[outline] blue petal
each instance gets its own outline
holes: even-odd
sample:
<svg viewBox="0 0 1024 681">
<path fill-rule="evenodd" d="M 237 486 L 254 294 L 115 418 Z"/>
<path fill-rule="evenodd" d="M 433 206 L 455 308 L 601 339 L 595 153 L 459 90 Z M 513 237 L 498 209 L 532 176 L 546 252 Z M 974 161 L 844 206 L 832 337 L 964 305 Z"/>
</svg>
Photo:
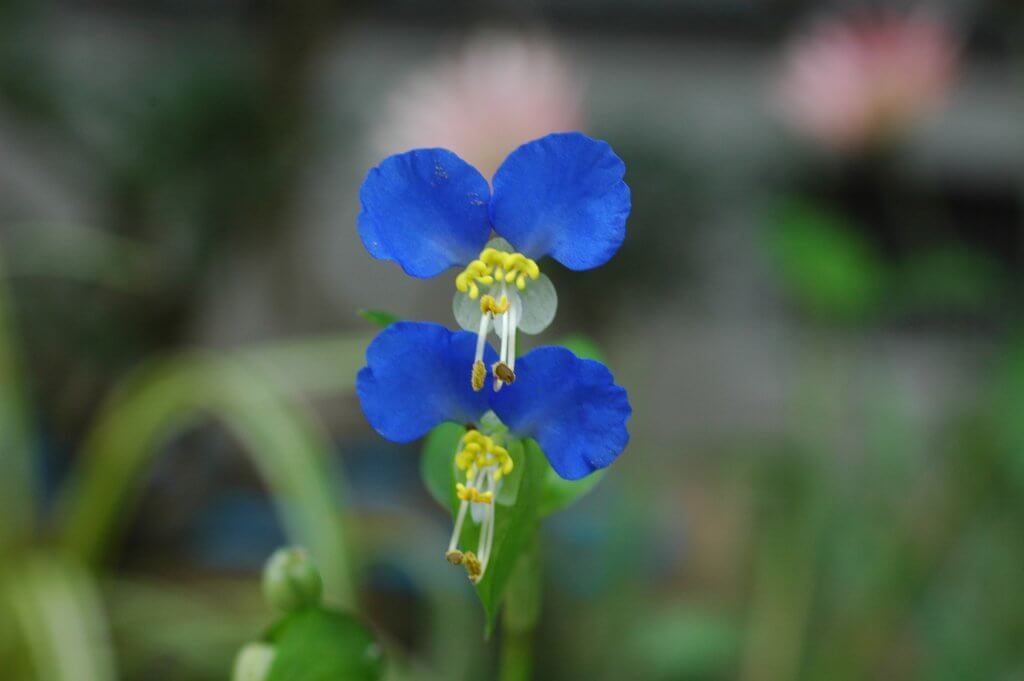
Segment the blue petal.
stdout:
<svg viewBox="0 0 1024 681">
<path fill-rule="evenodd" d="M 543 347 L 534 350 L 516 361 L 516 381 L 491 397 L 491 407 L 514 434 L 535 438 L 554 469 L 563 479 L 576 480 L 611 464 L 627 445 L 629 438 L 626 423 L 632 412 L 625 389 L 615 384 L 611 372 L 600 362 L 579 358 L 567 349 L 560 347 Z"/>
<path fill-rule="evenodd" d="M 359 234 L 365 246 L 374 258 L 396 261 L 408 275 L 421 278 L 432 277 L 453 266 L 467 263 L 476 258 L 489 237 L 488 203 L 490 194 L 487 182 L 477 170 L 450 151 L 443 149 L 420 149 L 388 157 L 369 172 L 360 189 L 361 212 L 357 220 Z"/>
<path fill-rule="evenodd" d="M 445 421 L 474 422 L 487 411 L 490 386 L 486 384 L 482 391 L 473 392 L 470 380 L 476 341 L 475 335 L 467 332 L 452 332 L 441 325 L 415 322 L 396 322 L 384 330 L 371 342 L 366 351 L 367 365 L 357 374 L 356 389 L 364 413 L 371 426 L 385 438 L 397 442 L 409 442 L 422 436 L 435 426 Z M 485 357 L 488 366 L 498 358 L 488 345 Z"/>
<path fill-rule="evenodd" d="M 547 254 L 571 270 L 585 270 L 602 265 L 612 257 L 624 240 L 626 220 L 631 208 L 630 190 L 623 180 L 626 166 L 607 143 L 590 138 L 580 133 L 558 133 L 524 144 L 508 156 L 494 176 L 490 214 L 495 230 L 521 252 L 535 259 Z"/>
</svg>

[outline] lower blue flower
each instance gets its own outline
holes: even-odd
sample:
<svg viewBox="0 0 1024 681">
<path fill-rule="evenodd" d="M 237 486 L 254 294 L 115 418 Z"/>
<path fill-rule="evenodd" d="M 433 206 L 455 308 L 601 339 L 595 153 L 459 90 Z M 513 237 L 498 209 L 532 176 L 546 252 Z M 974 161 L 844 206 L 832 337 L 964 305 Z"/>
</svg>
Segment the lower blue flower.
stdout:
<svg viewBox="0 0 1024 681">
<path fill-rule="evenodd" d="M 438 324 L 418 322 L 398 322 L 385 329 L 373 340 L 366 351 L 367 365 L 357 374 L 357 391 L 364 414 L 373 428 L 389 441 L 404 442 L 416 440 L 444 421 L 474 424 L 491 409 L 515 436 L 536 439 L 555 471 L 565 479 L 576 480 L 611 464 L 628 444 L 629 435 L 625 424 L 632 412 L 625 389 L 615 384 L 611 372 L 600 362 L 580 358 L 562 347 L 539 347 L 517 360 L 517 366 L 525 367 L 517 381 L 500 392 L 488 389 L 493 379 L 487 375 L 484 390 L 474 391 L 464 369 L 473 359 L 477 336 L 465 331 L 453 332 Z M 487 361 L 494 361 L 497 353 L 486 345 Z"/>
<path fill-rule="evenodd" d="M 465 565 L 472 581 L 477 582 L 485 572 L 493 541 L 494 505 L 504 476 L 510 473 L 514 465 L 506 447 L 506 436 L 535 439 L 557 475 L 574 481 L 611 464 L 625 448 L 629 439 L 626 423 L 632 412 L 625 389 L 615 384 L 611 372 L 600 362 L 579 358 L 563 347 L 539 347 L 516 361 L 525 371 L 499 391 L 502 384 L 486 374 L 477 390 L 465 377 L 465 367 L 477 351 L 478 337 L 466 331 L 453 332 L 435 323 L 397 322 L 380 333 L 366 349 L 367 365 L 357 375 L 357 391 L 364 414 L 372 427 L 386 439 L 405 443 L 422 436 L 440 423 L 452 421 L 470 428 L 460 441 L 454 465 L 465 474 L 465 483 L 457 484 L 457 495 L 461 502 L 447 556 L 452 563 Z M 480 555 L 456 549 L 462 525 L 469 511 L 481 527 Z M 497 356 L 488 345 L 484 350 L 488 362 Z"/>
</svg>

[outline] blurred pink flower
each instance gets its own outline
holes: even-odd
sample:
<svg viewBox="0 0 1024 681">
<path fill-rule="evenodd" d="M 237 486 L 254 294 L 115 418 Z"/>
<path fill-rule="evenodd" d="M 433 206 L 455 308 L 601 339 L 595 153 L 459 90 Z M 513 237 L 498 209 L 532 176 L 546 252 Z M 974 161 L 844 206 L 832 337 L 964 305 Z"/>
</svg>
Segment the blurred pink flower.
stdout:
<svg viewBox="0 0 1024 681">
<path fill-rule="evenodd" d="M 958 60 L 958 50 L 954 39 L 942 20 L 922 12 L 905 14 L 870 15 L 820 24 L 798 39 L 789 48 L 780 90 L 783 111 L 795 128 L 835 149 L 850 150 L 884 142 L 903 132 L 938 106 L 949 88 Z"/>
<path fill-rule="evenodd" d="M 415 71 L 391 96 L 385 117 L 374 133 L 378 149 L 386 155 L 420 147 L 441 147 L 450 149 L 477 168 L 489 179 L 506 155 L 521 144 L 553 132 L 580 130 L 583 126 L 582 84 L 552 45 L 538 38 L 522 39 L 506 36 L 480 35 L 468 43 L 460 53 Z"/>
</svg>

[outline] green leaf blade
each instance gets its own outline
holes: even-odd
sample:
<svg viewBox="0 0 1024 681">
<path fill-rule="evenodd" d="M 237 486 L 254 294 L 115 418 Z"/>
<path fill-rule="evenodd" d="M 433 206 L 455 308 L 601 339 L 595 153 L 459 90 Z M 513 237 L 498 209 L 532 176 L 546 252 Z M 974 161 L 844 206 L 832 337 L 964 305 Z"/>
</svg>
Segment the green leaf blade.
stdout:
<svg viewBox="0 0 1024 681">
<path fill-rule="evenodd" d="M 388 311 L 377 309 L 359 309 L 357 312 L 359 316 L 380 328 L 385 328 L 398 321 L 400 321 L 400 317 Z"/>
<path fill-rule="evenodd" d="M 383 662 L 379 647 L 370 633 L 354 618 L 348 615 L 319 608 L 310 608 L 288 616 L 276 624 L 269 635 L 274 646 L 275 656 L 267 681 L 376 681 L 383 676 Z"/>
</svg>

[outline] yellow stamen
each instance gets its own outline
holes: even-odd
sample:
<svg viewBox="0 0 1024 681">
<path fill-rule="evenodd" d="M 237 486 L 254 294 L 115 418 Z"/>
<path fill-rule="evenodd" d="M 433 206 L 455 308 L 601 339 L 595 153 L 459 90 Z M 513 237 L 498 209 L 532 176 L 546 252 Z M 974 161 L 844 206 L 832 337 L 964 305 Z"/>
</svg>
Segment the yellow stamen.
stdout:
<svg viewBox="0 0 1024 681">
<path fill-rule="evenodd" d="M 480 286 L 490 286 L 496 282 L 514 283 L 519 290 L 524 290 L 529 280 L 537 280 L 541 271 L 535 261 L 518 252 L 509 253 L 492 248 L 485 248 L 477 259 L 470 262 L 456 278 L 455 283 L 458 291 L 468 294 L 471 299 L 476 300 L 480 295 Z"/>
<path fill-rule="evenodd" d="M 463 564 L 465 567 L 469 578 L 474 584 L 478 582 L 481 577 L 482 566 L 480 561 L 473 551 L 467 551 L 464 555 L 463 560 Z"/>
<path fill-rule="evenodd" d="M 473 367 L 471 377 L 471 384 L 474 391 L 479 391 L 483 389 L 486 378 L 486 367 L 482 361 L 475 361 Z"/>
<path fill-rule="evenodd" d="M 490 504 L 493 500 L 493 493 L 489 491 L 487 492 L 481 492 L 476 488 L 471 486 L 467 486 L 461 483 L 456 483 L 456 495 L 460 500 L 475 503 Z"/>
<path fill-rule="evenodd" d="M 480 305 L 481 313 L 485 314 L 489 313 L 493 315 L 497 315 L 506 312 L 511 304 L 505 295 L 501 296 L 500 302 L 490 295 L 483 295 L 480 300 Z"/>
</svg>

